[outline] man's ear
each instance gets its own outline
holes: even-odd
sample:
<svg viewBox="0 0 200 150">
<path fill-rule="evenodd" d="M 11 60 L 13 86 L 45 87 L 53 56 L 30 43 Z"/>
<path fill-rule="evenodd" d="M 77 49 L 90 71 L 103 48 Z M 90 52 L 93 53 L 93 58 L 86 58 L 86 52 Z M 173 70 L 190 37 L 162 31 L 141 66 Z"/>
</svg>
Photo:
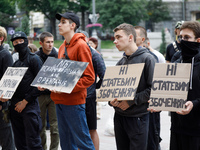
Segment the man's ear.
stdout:
<svg viewBox="0 0 200 150">
<path fill-rule="evenodd" d="M 150 42 L 147 42 L 148 47 L 149 49 L 150 43 Z"/>
<path fill-rule="evenodd" d="M 132 34 L 129 35 L 129 40 L 130 42 L 135 40 L 134 39 L 134 38 Z"/>
<path fill-rule="evenodd" d="M 142 43 L 144 43 L 145 39 L 146 38 L 142 37 Z"/>
<path fill-rule="evenodd" d="M 0 37 L 0 42 L 1 44 L 4 39 L 4 37 Z"/>
<path fill-rule="evenodd" d="M 200 38 L 197 38 L 197 42 L 200 43 Z"/>
<path fill-rule="evenodd" d="M 43 43 L 41 41 L 38 43 L 42 46 Z"/>
<path fill-rule="evenodd" d="M 71 26 L 73 29 L 74 30 L 76 26 L 77 25 L 73 22 L 72 24 L 71 22 Z"/>
</svg>

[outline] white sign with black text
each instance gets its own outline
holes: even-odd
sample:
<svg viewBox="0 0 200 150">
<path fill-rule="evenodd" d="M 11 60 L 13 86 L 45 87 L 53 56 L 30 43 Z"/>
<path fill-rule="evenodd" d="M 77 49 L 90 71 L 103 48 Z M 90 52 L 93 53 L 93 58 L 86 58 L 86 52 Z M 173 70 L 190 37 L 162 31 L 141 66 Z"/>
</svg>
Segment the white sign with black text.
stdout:
<svg viewBox="0 0 200 150">
<path fill-rule="evenodd" d="M 8 67 L 3 76 L 0 82 L 0 95 L 3 95 L 3 98 L 6 99 L 11 99 L 18 86 L 26 72 L 28 68 L 26 67 Z"/>
</svg>

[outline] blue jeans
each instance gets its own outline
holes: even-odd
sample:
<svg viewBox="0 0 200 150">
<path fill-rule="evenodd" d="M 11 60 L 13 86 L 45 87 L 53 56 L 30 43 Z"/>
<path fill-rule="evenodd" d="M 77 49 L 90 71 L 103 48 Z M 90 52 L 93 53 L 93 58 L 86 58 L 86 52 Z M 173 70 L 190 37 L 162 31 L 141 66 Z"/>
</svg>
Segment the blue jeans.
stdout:
<svg viewBox="0 0 200 150">
<path fill-rule="evenodd" d="M 64 150 L 77 150 L 78 147 L 81 150 L 95 150 L 93 143 L 90 136 L 89 131 L 87 124 L 85 110 L 85 104 L 77 105 L 68 105 L 56 104 L 56 109 L 58 122 L 58 126 L 60 139 L 61 148 Z"/>
</svg>

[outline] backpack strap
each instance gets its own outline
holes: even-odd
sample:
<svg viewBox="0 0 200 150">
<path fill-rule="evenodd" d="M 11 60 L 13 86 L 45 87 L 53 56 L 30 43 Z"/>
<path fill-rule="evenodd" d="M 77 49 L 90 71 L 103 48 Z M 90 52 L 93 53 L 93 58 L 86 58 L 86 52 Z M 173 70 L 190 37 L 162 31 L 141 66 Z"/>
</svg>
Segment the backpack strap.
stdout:
<svg viewBox="0 0 200 150">
<path fill-rule="evenodd" d="M 174 49 L 176 52 L 180 50 L 178 48 L 176 42 L 173 42 L 173 45 Z"/>
<path fill-rule="evenodd" d="M 65 48 L 65 57 L 67 60 L 71 60 L 70 59 L 68 55 L 66 45 Z"/>
</svg>

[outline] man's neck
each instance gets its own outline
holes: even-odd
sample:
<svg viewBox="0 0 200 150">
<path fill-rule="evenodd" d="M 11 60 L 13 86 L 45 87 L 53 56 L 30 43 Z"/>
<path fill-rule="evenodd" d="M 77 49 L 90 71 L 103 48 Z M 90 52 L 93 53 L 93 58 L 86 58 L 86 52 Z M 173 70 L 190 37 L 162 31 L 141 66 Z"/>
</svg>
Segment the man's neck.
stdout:
<svg viewBox="0 0 200 150">
<path fill-rule="evenodd" d="M 131 44 L 133 45 L 129 45 L 131 46 L 129 47 L 125 50 L 125 54 L 129 56 L 136 52 L 136 50 L 139 48 L 135 45 L 137 44 Z"/>
<path fill-rule="evenodd" d="M 44 54 L 48 55 L 52 52 L 50 51 L 46 51 L 43 49 L 42 49 Z"/>
<path fill-rule="evenodd" d="M 70 42 L 75 33 L 74 32 L 70 32 L 66 34 L 65 33 L 64 37 L 67 43 L 71 43 Z"/>
</svg>

